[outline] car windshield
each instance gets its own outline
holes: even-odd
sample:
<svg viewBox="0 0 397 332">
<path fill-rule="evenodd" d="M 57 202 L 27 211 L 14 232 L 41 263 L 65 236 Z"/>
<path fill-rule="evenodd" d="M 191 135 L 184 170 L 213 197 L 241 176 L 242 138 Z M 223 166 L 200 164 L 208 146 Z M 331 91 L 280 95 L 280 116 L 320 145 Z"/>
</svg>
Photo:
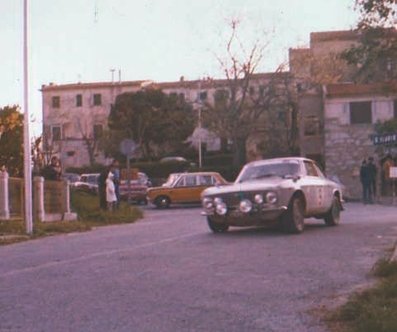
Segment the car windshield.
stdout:
<svg viewBox="0 0 397 332">
<path fill-rule="evenodd" d="M 272 163 L 259 165 L 255 165 L 249 166 L 243 169 L 240 175 L 237 180 L 238 182 L 242 182 L 254 180 L 261 179 L 274 176 L 284 177 L 297 175 L 299 171 L 299 163 L 287 162 L 289 163 Z"/>
</svg>

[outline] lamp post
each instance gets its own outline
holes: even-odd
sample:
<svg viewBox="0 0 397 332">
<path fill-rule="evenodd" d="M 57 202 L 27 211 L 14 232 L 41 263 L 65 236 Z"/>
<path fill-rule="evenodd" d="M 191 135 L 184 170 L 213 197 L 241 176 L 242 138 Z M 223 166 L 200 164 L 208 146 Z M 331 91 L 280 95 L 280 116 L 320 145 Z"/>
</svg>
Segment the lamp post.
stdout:
<svg viewBox="0 0 397 332">
<path fill-rule="evenodd" d="M 199 137 L 199 146 L 198 144 L 199 152 L 199 168 L 201 171 L 202 165 L 202 131 L 202 127 L 201 114 L 202 110 L 200 106 L 198 112 L 198 119 Z"/>
<path fill-rule="evenodd" d="M 24 179 L 25 217 L 26 233 L 31 234 L 33 230 L 32 215 L 32 189 L 31 166 L 31 151 L 30 132 L 29 123 L 30 119 L 29 115 L 28 98 L 29 94 L 28 58 L 28 0 L 24 0 L 23 17 L 23 82 L 24 80 L 23 91 L 24 100 L 23 104 L 24 116 Z"/>
<path fill-rule="evenodd" d="M 198 93 L 197 97 L 198 113 L 198 142 L 199 166 L 200 171 L 202 167 L 202 129 L 202 122 L 201 115 L 202 111 L 201 106 L 201 80 L 199 80 L 198 83 Z"/>
</svg>

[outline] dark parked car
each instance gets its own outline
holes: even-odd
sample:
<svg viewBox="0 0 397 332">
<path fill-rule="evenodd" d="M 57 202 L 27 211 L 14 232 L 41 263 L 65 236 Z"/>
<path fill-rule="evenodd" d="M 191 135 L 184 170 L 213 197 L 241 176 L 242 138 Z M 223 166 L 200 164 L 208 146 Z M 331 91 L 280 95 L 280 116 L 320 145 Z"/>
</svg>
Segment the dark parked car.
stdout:
<svg viewBox="0 0 397 332">
<path fill-rule="evenodd" d="M 291 157 L 256 161 L 249 163 L 242 169 L 234 184 L 226 186 L 211 187 L 202 192 L 201 198 L 204 210 L 203 214 L 207 216 L 208 225 L 213 232 L 223 232 L 228 230 L 229 226 L 237 226 L 241 227 L 252 226 L 280 225 L 284 230 L 293 233 L 301 233 L 304 229 L 304 219 L 310 217 L 324 219 L 326 225 L 333 226 L 338 225 L 340 221 L 340 213 L 343 209 L 342 187 L 337 183 L 326 178 L 314 161 L 299 157 Z"/>
</svg>

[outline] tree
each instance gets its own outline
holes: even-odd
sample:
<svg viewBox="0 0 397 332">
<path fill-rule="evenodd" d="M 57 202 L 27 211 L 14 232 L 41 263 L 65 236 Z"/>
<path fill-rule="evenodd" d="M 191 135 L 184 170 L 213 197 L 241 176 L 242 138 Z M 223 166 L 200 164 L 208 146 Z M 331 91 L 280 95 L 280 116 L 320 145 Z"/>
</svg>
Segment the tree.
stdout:
<svg viewBox="0 0 397 332">
<path fill-rule="evenodd" d="M 205 104 L 203 110 L 204 125 L 210 130 L 216 133 L 219 137 L 229 139 L 232 145 L 234 167 L 238 168 L 245 164 L 247 155 L 247 142 L 254 134 L 264 134 L 265 142 L 264 150 L 270 147 L 270 139 L 275 133 L 274 123 L 280 124 L 280 121 L 274 121 L 280 112 L 286 113 L 284 124 L 296 126 L 296 121 L 290 121 L 291 117 L 287 113 L 296 112 L 296 106 L 292 112 L 292 106 L 291 91 L 285 87 L 292 83 L 288 74 L 283 73 L 283 66 L 279 67 L 275 72 L 266 76 L 255 73 L 262 62 L 267 44 L 259 40 L 254 41 L 252 47 L 247 51 L 238 35 L 239 20 L 232 20 L 230 24 L 230 35 L 226 43 L 226 57 L 216 57 L 226 78 L 224 86 L 216 91 L 214 96 L 215 102 Z M 265 85 L 258 86 L 250 83 L 259 79 L 265 80 Z M 291 135 L 288 137 L 296 141 L 296 136 Z M 295 146 L 292 140 L 288 146 Z"/>
<path fill-rule="evenodd" d="M 360 13 L 360 18 L 357 26 L 358 44 L 353 46 L 342 53 L 341 57 L 350 65 L 355 65 L 357 69 L 353 79 L 358 82 L 370 82 L 383 81 L 397 78 L 397 72 L 394 61 L 397 55 L 397 31 L 394 29 L 396 17 L 396 0 L 356 0 L 356 8 Z"/>
<path fill-rule="evenodd" d="M 396 6 L 397 0 L 356 0 L 356 9 L 358 9 L 360 13 L 360 20 L 358 24 L 358 28 L 381 27 L 389 28 L 395 25 Z"/>
<path fill-rule="evenodd" d="M 133 93 L 124 93 L 116 97 L 115 103 L 112 107 L 108 119 L 108 123 L 110 130 L 110 136 L 118 140 L 125 138 L 133 139 L 139 147 L 142 158 L 151 158 L 158 157 L 167 153 L 174 153 L 183 148 L 183 143 L 192 132 L 195 124 L 195 119 L 193 113 L 192 106 L 186 102 L 183 98 L 175 95 L 167 95 L 160 90 L 155 88 L 150 88 Z M 112 133 L 113 130 L 120 133 Z"/>
<path fill-rule="evenodd" d="M 5 166 L 11 176 L 23 176 L 23 115 L 19 110 L 18 106 L 7 106 L 0 109 L 0 166 Z"/>
</svg>

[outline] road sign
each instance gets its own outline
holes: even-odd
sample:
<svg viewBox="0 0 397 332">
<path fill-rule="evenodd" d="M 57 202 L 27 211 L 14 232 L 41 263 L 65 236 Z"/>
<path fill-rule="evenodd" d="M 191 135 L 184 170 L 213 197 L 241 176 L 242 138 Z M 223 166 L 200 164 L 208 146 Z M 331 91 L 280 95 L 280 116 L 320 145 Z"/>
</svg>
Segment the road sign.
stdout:
<svg viewBox="0 0 397 332">
<path fill-rule="evenodd" d="M 120 144 L 120 152 L 126 156 L 132 156 L 132 155 L 135 151 L 137 148 L 137 144 L 131 139 L 123 139 Z"/>
</svg>

